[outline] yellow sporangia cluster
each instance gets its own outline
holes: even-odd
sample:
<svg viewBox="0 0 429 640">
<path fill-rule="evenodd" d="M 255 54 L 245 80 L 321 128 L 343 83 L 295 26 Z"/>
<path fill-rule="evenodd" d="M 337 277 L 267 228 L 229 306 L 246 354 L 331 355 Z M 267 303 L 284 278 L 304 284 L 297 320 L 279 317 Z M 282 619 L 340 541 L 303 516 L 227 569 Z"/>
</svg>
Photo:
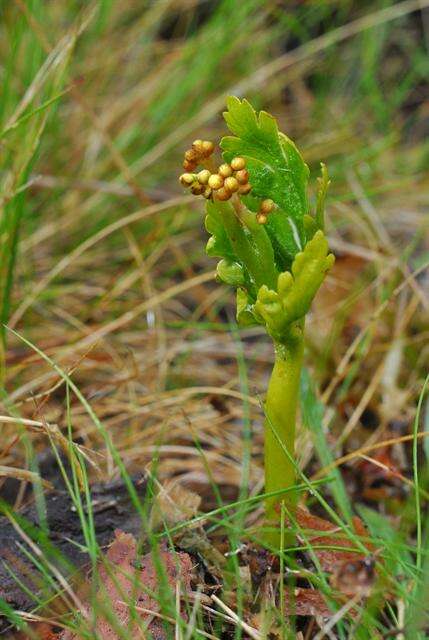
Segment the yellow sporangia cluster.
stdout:
<svg viewBox="0 0 429 640">
<path fill-rule="evenodd" d="M 184 155 L 183 168 L 188 172 L 193 172 L 199 164 L 204 163 L 213 154 L 215 147 L 213 142 L 205 140 L 195 140 L 193 143 L 191 148 L 186 151 Z"/>
<path fill-rule="evenodd" d="M 242 157 L 234 157 L 230 163 L 223 163 L 213 172 L 214 163 L 212 157 L 215 147 L 211 141 L 201 140 L 195 140 L 190 148 L 185 152 L 183 166 L 186 171 L 180 177 L 180 183 L 195 195 L 202 195 L 207 199 L 223 201 L 227 201 L 235 194 L 245 195 L 249 194 L 252 188 L 249 182 L 249 174 L 246 168 L 246 160 Z M 274 202 L 270 199 L 265 199 L 260 204 L 260 208 L 256 215 L 256 219 L 259 224 L 265 224 L 269 213 L 275 208 Z M 198 165 L 205 167 L 198 172 L 194 172 Z"/>
<path fill-rule="evenodd" d="M 213 164 L 211 157 L 214 150 L 214 145 L 211 141 L 195 140 L 191 149 L 186 150 L 183 165 L 187 172 L 180 176 L 180 181 L 182 185 L 190 189 L 194 195 L 202 195 L 206 198 L 225 201 L 231 198 L 234 193 L 245 195 L 251 192 L 251 186 L 249 182 L 249 176 L 244 158 L 238 157 L 233 158 L 230 163 L 222 163 L 214 172 L 208 168 Z M 201 163 L 205 168 L 197 173 L 193 172 Z"/>
<path fill-rule="evenodd" d="M 275 203 L 270 199 L 264 199 L 260 204 L 259 210 L 256 215 L 256 219 L 259 224 L 265 224 L 267 221 L 267 217 L 270 212 L 275 208 Z"/>
</svg>

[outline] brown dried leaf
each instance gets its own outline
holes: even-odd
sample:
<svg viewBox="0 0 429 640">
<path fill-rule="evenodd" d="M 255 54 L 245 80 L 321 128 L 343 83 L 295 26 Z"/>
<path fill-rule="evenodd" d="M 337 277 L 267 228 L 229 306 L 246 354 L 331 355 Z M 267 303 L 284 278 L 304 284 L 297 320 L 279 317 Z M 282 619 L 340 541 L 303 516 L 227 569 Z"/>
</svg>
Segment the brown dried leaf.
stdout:
<svg viewBox="0 0 429 640">
<path fill-rule="evenodd" d="M 308 588 L 295 588 L 291 594 L 289 589 L 285 591 L 284 599 L 285 605 L 285 612 L 287 615 L 308 616 L 314 616 L 331 617 L 334 613 L 327 604 L 321 592 L 317 590 Z"/>
<path fill-rule="evenodd" d="M 371 455 L 371 457 L 365 457 L 356 463 L 354 472 L 361 478 L 361 497 L 367 500 L 379 502 L 393 498 L 403 499 L 405 495 L 404 490 L 404 484 L 405 480 L 400 470 L 393 457 L 393 451 L 392 447 L 383 447 Z"/>
<path fill-rule="evenodd" d="M 115 531 L 115 538 L 106 555 L 108 569 L 103 565 L 100 569 L 100 589 L 98 594 L 101 611 L 108 609 L 122 628 L 126 628 L 130 637 L 138 636 L 139 632 L 136 624 L 130 621 L 129 606 L 125 603 L 133 600 L 141 613 L 141 617 L 147 624 L 147 628 L 152 637 L 158 640 L 167 638 L 163 621 L 144 611 L 159 613 L 160 606 L 156 597 L 159 585 L 158 573 L 151 554 L 144 555 L 138 568 L 135 567 L 137 556 L 137 544 L 133 535 Z M 174 553 L 160 549 L 159 555 L 168 583 L 174 592 L 179 581 L 183 590 L 190 592 L 193 567 L 190 556 L 182 552 Z M 100 614 L 97 618 L 95 631 L 102 640 L 118 640 L 118 636 L 106 618 Z M 79 640 L 80 636 L 69 630 L 59 635 L 59 640 Z M 84 617 L 90 613 L 89 605 L 85 604 Z"/>
<path fill-rule="evenodd" d="M 369 597 L 375 580 L 375 563 L 373 557 L 366 557 L 364 558 L 346 562 L 338 566 L 331 577 L 331 585 L 345 595 L 352 596 L 359 595 L 362 597 Z"/>
<path fill-rule="evenodd" d="M 267 550 L 259 547 L 253 547 L 249 545 L 246 549 L 245 555 L 250 571 L 254 589 L 257 590 L 260 586 L 267 573 L 273 569 L 273 564 L 277 562 L 277 558 Z"/>
<path fill-rule="evenodd" d="M 37 640 L 59 640 L 59 634 L 51 624 L 44 622 L 39 622 L 31 624 L 31 638 L 37 638 Z M 14 636 L 15 640 L 28 640 L 28 636 L 27 633 L 21 632 Z"/>
<path fill-rule="evenodd" d="M 314 516 L 302 508 L 297 508 L 296 519 L 299 525 L 304 531 L 307 539 L 312 546 L 337 547 L 332 549 L 314 549 L 314 552 L 323 570 L 330 573 L 334 572 L 345 563 L 363 560 L 368 556 L 358 551 L 351 551 L 356 548 L 354 541 L 349 538 L 334 524 L 324 519 Z M 363 538 L 368 537 L 368 533 L 360 518 L 354 517 L 352 521 L 356 535 Z M 373 552 L 373 547 L 368 543 L 365 543 L 369 553 Z M 323 531 L 323 535 L 312 535 L 315 533 L 319 534 Z M 344 551 L 337 548 L 339 547 L 344 548 Z M 345 549 L 351 549 L 349 552 Z"/>
</svg>

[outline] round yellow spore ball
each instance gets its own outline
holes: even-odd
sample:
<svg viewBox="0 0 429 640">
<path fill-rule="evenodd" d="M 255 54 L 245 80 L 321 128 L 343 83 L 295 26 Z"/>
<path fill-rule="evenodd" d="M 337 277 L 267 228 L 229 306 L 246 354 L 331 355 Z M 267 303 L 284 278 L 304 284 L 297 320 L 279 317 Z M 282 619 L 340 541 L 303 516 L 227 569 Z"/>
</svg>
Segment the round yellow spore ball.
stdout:
<svg viewBox="0 0 429 640">
<path fill-rule="evenodd" d="M 213 152 L 215 147 L 214 143 L 210 141 L 204 140 L 201 145 L 201 150 L 203 157 L 209 157 Z"/>
<path fill-rule="evenodd" d="M 198 160 L 199 156 L 195 149 L 190 149 L 186 151 L 184 155 L 185 160 L 189 161 L 190 162 L 194 162 Z"/>
<path fill-rule="evenodd" d="M 249 183 L 245 183 L 247 184 L 240 185 L 239 189 L 239 193 L 242 195 L 246 195 L 250 192 L 252 187 L 251 186 Z"/>
<path fill-rule="evenodd" d="M 207 184 L 209 179 L 211 175 L 211 173 L 208 169 L 204 169 L 198 173 L 197 176 L 198 182 L 205 185 Z"/>
<path fill-rule="evenodd" d="M 261 202 L 260 207 L 260 212 L 265 214 L 269 214 L 274 208 L 275 204 L 272 199 L 266 199 Z"/>
<path fill-rule="evenodd" d="M 238 171 L 235 173 L 235 177 L 240 184 L 245 184 L 247 183 L 249 178 L 249 174 L 247 170 L 243 169 L 243 170 Z"/>
<path fill-rule="evenodd" d="M 233 170 L 235 171 L 239 171 L 244 169 L 246 165 L 245 159 L 241 157 L 236 157 L 232 159 L 230 164 Z"/>
<path fill-rule="evenodd" d="M 188 187 L 192 185 L 192 184 L 195 180 L 195 175 L 190 173 L 185 173 L 180 176 L 179 180 L 183 186 Z"/>
<path fill-rule="evenodd" d="M 216 199 L 220 200 L 221 201 L 225 201 L 231 198 L 231 192 L 226 189 L 223 186 L 222 188 L 216 191 Z"/>
<path fill-rule="evenodd" d="M 191 187 L 191 192 L 195 195 L 201 195 L 203 194 L 205 190 L 205 186 L 198 183 L 194 183 Z"/>
<path fill-rule="evenodd" d="M 208 184 L 212 189 L 217 190 L 223 187 L 224 183 L 224 179 L 218 174 L 213 174 L 209 177 L 208 182 Z"/>
<path fill-rule="evenodd" d="M 218 174 L 225 178 L 232 176 L 233 171 L 230 165 L 226 163 L 224 163 L 218 168 Z"/>
<path fill-rule="evenodd" d="M 224 187 L 229 191 L 232 193 L 236 192 L 239 188 L 239 184 L 235 177 L 230 176 L 232 177 L 227 177 L 224 182 Z"/>
<path fill-rule="evenodd" d="M 203 143 L 203 140 L 199 139 L 195 140 L 194 140 L 192 144 L 192 148 L 198 152 L 201 153 L 203 149 L 202 147 Z"/>
</svg>

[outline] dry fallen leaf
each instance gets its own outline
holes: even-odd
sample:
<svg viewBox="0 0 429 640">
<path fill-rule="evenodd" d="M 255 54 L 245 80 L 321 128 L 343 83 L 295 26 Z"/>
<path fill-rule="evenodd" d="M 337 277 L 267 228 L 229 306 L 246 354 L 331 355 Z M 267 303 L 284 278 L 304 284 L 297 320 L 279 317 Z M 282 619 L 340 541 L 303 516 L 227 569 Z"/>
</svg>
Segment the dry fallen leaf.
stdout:
<svg viewBox="0 0 429 640">
<path fill-rule="evenodd" d="M 355 534 L 359 537 L 368 550 L 368 555 L 356 550 L 356 546 L 354 542 L 344 534 L 338 526 L 326 520 L 316 516 L 301 508 L 297 508 L 296 518 L 298 525 L 304 530 L 306 540 L 314 547 L 320 546 L 325 548 L 314 549 L 314 553 L 324 571 L 332 573 L 346 563 L 351 563 L 364 560 L 370 554 L 374 551 L 373 547 L 361 538 L 368 538 L 368 532 L 360 519 L 355 516 L 352 520 Z M 332 549 L 325 547 L 333 547 Z"/>
<path fill-rule="evenodd" d="M 327 604 L 324 597 L 321 592 L 315 589 L 305 588 L 296 588 L 292 590 L 288 589 L 285 589 L 284 601 L 285 603 L 285 612 L 287 615 L 308 616 L 314 616 L 331 617 L 334 613 Z"/>
<path fill-rule="evenodd" d="M 59 634 L 52 625 L 46 622 L 39 622 L 31 624 L 31 638 L 39 640 L 59 640 Z M 22 632 L 18 634 L 13 636 L 15 640 L 28 640 L 28 636 L 26 633 Z"/>
<path fill-rule="evenodd" d="M 403 478 L 400 470 L 393 457 L 393 451 L 392 447 L 383 447 L 372 454 L 370 458 L 364 457 L 356 463 L 355 472 L 361 480 L 360 494 L 363 499 L 379 502 L 394 498 L 404 499 L 406 494 Z"/>
<path fill-rule="evenodd" d="M 337 567 L 336 571 L 332 574 L 330 582 L 333 587 L 345 595 L 352 596 L 359 595 L 362 597 L 369 597 L 375 580 L 375 561 L 371 556 L 364 558 L 346 562 Z"/>
<path fill-rule="evenodd" d="M 159 588 L 159 574 L 151 553 L 146 554 L 139 561 L 137 550 L 137 542 L 131 534 L 115 531 L 115 538 L 106 555 L 107 563 L 100 566 L 100 586 L 97 598 L 102 612 L 108 610 L 122 629 L 126 629 L 130 637 L 141 637 L 137 624 L 131 620 L 130 609 L 127 602 L 133 601 L 141 618 L 146 623 L 148 631 L 155 640 L 165 640 L 167 636 L 163 621 L 155 615 L 161 611 L 157 596 Z M 190 556 L 182 552 L 173 553 L 165 549 L 159 549 L 158 555 L 164 570 L 165 576 L 174 594 L 176 585 L 180 583 L 182 593 L 190 592 L 193 566 Z M 104 616 L 100 613 L 97 617 L 94 631 L 104 640 L 119 640 L 118 635 Z M 58 640 L 80 640 L 80 635 L 68 630 L 60 634 Z M 85 603 L 82 615 L 90 617 L 90 605 Z"/>
</svg>

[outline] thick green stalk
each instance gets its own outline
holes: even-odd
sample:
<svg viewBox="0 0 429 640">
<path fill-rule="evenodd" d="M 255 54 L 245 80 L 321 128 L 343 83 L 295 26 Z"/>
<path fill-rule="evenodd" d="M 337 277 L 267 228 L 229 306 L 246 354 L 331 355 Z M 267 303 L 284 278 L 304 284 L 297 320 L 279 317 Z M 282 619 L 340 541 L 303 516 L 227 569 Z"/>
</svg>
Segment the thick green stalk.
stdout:
<svg viewBox="0 0 429 640">
<path fill-rule="evenodd" d="M 295 444 L 295 429 L 304 346 L 303 328 L 300 327 L 294 336 L 283 343 L 275 343 L 275 361 L 268 388 L 265 405 L 266 418 L 265 423 L 265 489 L 267 493 L 287 489 L 295 484 L 294 450 Z M 267 542 L 278 548 L 280 541 L 281 504 L 283 500 L 287 509 L 294 509 L 297 497 L 293 491 L 285 494 L 267 498 L 266 503 L 267 524 L 270 528 L 270 532 L 267 536 Z"/>
</svg>

